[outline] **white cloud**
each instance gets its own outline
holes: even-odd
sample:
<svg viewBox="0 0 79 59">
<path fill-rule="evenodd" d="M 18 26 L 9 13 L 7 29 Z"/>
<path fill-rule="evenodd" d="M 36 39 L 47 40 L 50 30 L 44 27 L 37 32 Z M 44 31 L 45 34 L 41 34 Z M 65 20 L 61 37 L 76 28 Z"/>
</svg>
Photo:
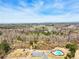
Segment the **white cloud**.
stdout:
<svg viewBox="0 0 79 59">
<path fill-rule="evenodd" d="M 17 22 L 20 23 L 23 22 L 23 23 L 29 23 L 29 22 L 38 22 L 39 23 L 39 22 L 74 22 L 74 21 L 77 21 L 77 19 L 79 19 L 79 16 L 78 16 L 79 14 L 71 15 L 69 12 L 68 14 L 60 15 L 59 16 L 41 16 L 41 15 L 39 15 L 33 12 L 32 10 L 29 10 L 29 9 L 23 9 L 23 11 L 17 11 L 17 10 L 14 11 L 13 9 L 9 9 L 9 8 L 8 9 L 6 8 L 6 9 L 4 8 L 4 11 L 0 12 L 0 14 L 1 16 L 0 16 L 0 24 L 2 22 L 2 23 L 17 23 Z M 23 11 L 24 11 L 24 12 Z M 74 17 L 73 17 L 74 16 Z M 75 19 L 75 20 L 74 20 Z"/>
<path fill-rule="evenodd" d="M 58 0 L 56 0 L 54 4 L 53 3 L 53 8 L 59 9 L 63 9 L 64 8 L 64 4 Z"/>
<path fill-rule="evenodd" d="M 6 6 L 5 7 L 1 6 L 0 7 L 0 23 L 25 23 L 36 22 L 40 23 L 38 22 L 75 22 L 79 21 L 79 14 L 74 13 L 76 14 L 73 13 L 73 12 L 66 13 L 61 15 L 47 15 L 49 16 L 45 15 L 41 15 L 37 13 L 44 7 L 44 2 L 42 1 L 33 5 L 35 7 L 33 8 L 28 8 L 27 4 L 24 4 L 26 3 L 21 0 L 19 3 L 21 6 L 24 6 L 22 7 L 19 6 L 16 8 L 20 10 L 18 10 L 11 8 L 10 8 Z M 52 4 L 52 6 L 53 8 L 62 9 L 64 8 L 64 5 L 57 1 L 53 6 Z M 51 5 L 47 5 L 47 7 L 45 8 L 47 8 L 51 7 Z M 73 10 L 74 8 L 78 8 L 78 6 L 76 7 L 74 5 Z"/>
</svg>

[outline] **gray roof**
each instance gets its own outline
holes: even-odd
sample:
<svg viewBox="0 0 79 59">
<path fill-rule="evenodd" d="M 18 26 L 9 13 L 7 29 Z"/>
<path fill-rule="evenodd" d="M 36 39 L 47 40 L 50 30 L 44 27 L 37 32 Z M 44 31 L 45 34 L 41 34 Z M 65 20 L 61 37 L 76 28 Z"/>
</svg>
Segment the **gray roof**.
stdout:
<svg viewBox="0 0 79 59">
<path fill-rule="evenodd" d="M 32 52 L 32 56 L 35 57 L 43 57 L 43 59 L 48 59 L 48 55 L 46 53 L 40 52 Z"/>
<path fill-rule="evenodd" d="M 42 52 L 34 52 L 36 51 L 32 52 L 32 56 L 37 57 L 42 57 L 44 53 Z"/>
</svg>

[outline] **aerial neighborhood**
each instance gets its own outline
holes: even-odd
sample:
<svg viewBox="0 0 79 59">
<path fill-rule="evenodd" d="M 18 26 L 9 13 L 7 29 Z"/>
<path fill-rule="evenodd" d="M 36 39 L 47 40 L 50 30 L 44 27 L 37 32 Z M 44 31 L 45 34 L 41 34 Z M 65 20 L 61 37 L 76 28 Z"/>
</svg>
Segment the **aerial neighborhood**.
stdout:
<svg viewBox="0 0 79 59">
<path fill-rule="evenodd" d="M 6 24 L 1 24 L 0 27 L 0 57 L 2 58 L 4 57 L 6 59 L 10 59 L 14 57 L 18 58 L 19 56 L 19 59 L 22 57 L 24 57 L 28 59 L 28 58 L 31 59 L 47 59 L 45 58 L 50 59 L 58 59 L 56 58 L 60 59 L 62 58 L 63 59 L 74 58 L 78 59 L 78 57 L 75 57 L 75 54 L 79 55 L 76 51 L 78 51 L 79 54 L 78 48 L 79 50 L 79 24 L 8 24 L 4 25 Z"/>
</svg>

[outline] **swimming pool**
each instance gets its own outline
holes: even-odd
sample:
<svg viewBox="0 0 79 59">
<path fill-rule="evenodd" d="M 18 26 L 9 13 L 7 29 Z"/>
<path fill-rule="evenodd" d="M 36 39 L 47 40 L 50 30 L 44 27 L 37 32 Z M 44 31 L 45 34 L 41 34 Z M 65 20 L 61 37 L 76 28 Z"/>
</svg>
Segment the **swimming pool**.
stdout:
<svg viewBox="0 0 79 59">
<path fill-rule="evenodd" d="M 65 54 L 60 50 L 56 50 L 53 52 L 52 53 L 57 56 L 61 56 Z"/>
</svg>

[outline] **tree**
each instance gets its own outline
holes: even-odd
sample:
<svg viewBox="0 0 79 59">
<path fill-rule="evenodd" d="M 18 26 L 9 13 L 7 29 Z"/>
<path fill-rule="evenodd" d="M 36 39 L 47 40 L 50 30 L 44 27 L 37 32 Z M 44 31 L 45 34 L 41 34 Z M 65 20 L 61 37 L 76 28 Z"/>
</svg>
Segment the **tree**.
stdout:
<svg viewBox="0 0 79 59">
<path fill-rule="evenodd" d="M 18 35 L 17 40 L 22 41 L 23 41 L 21 37 L 19 36 Z"/>
<path fill-rule="evenodd" d="M 48 31 L 47 32 L 43 32 L 41 33 L 47 36 L 52 34 Z"/>
<path fill-rule="evenodd" d="M 75 55 L 75 53 L 77 49 L 77 44 L 68 44 L 67 43 L 66 48 L 68 48 L 70 52 L 71 53 L 66 55 L 70 58 L 73 58 Z"/>
<path fill-rule="evenodd" d="M 8 53 L 11 48 L 10 47 L 8 43 L 7 44 L 7 40 L 6 42 L 5 40 L 1 42 L 0 46 L 0 50 L 2 50 L 6 53 Z"/>
<path fill-rule="evenodd" d="M 0 35 L 2 35 L 2 32 L 0 30 Z"/>
<path fill-rule="evenodd" d="M 6 42 L 5 40 L 1 42 L 0 45 L 0 58 L 3 59 L 4 57 L 10 50 L 11 49 L 8 43 L 7 44 L 7 40 Z"/>
<path fill-rule="evenodd" d="M 36 40 L 32 40 L 34 41 L 30 41 L 30 46 L 35 49 L 37 48 L 37 42 L 39 41 Z"/>
<path fill-rule="evenodd" d="M 68 53 L 65 58 L 66 59 L 71 59 L 72 58 L 70 53 Z"/>
</svg>

